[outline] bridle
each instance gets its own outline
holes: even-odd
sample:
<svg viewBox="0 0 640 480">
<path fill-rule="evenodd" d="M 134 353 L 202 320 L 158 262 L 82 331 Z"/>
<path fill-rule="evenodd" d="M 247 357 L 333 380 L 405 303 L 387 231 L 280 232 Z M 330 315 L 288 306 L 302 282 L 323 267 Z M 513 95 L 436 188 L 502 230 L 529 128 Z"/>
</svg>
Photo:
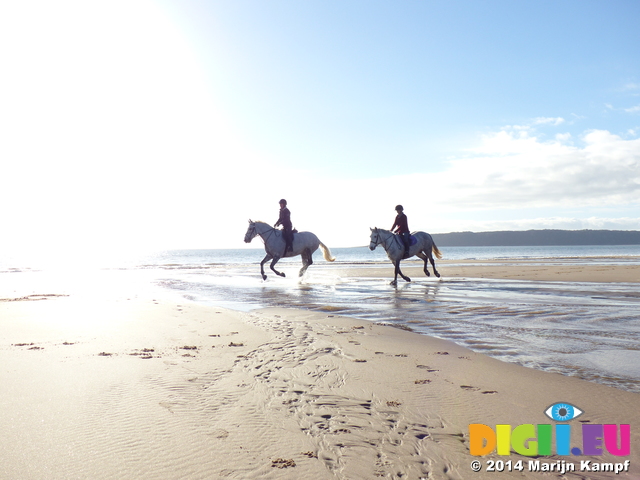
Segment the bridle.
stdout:
<svg viewBox="0 0 640 480">
<path fill-rule="evenodd" d="M 381 241 L 380 230 L 377 228 L 374 229 L 376 237 L 374 241 L 372 238 L 371 243 L 375 245 L 373 246 L 382 245 L 382 247 L 386 249 L 386 244 L 385 246 L 386 239 L 382 240 Z"/>
<path fill-rule="evenodd" d="M 273 235 L 275 234 L 276 230 L 276 229 L 270 227 L 269 231 L 265 234 L 265 237 L 262 236 L 263 234 L 257 231 L 256 224 L 256 222 L 251 222 L 250 230 L 251 236 L 252 234 L 251 238 L 255 238 L 255 236 L 260 236 L 261 240 L 266 244 L 267 240 Z"/>
<path fill-rule="evenodd" d="M 393 240 L 397 240 L 399 241 L 400 240 L 396 238 L 397 236 L 390 232 L 390 234 L 387 238 L 381 239 L 380 230 L 377 228 L 374 229 L 376 236 L 375 240 L 372 239 L 371 241 L 374 245 L 374 247 L 378 245 L 382 245 L 382 247 L 386 250 L 387 250 L 389 246 L 387 244 L 389 237 L 394 237 Z"/>
<path fill-rule="evenodd" d="M 379 231 L 376 227 L 374 230 L 376 236 L 375 240 L 372 238 L 370 243 L 373 244 L 374 248 L 380 244 L 380 236 Z"/>
</svg>

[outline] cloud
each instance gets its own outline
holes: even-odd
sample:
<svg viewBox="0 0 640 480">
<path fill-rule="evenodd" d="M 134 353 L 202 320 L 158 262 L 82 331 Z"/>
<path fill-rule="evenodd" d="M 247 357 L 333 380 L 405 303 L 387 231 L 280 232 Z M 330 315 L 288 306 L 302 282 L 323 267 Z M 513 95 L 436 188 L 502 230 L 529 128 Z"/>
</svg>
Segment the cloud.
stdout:
<svg viewBox="0 0 640 480">
<path fill-rule="evenodd" d="M 622 86 L 622 91 L 639 91 L 640 89 L 640 83 L 634 82 L 629 82 Z"/>
<path fill-rule="evenodd" d="M 534 137 L 521 138 L 505 131 L 483 137 L 481 144 L 474 149 L 474 156 L 453 161 L 449 170 L 435 175 L 434 183 L 441 185 L 439 193 L 445 198 L 448 205 L 460 208 L 539 208 L 560 205 L 588 206 L 619 205 L 630 203 L 640 203 L 640 139 L 627 140 L 603 130 L 593 130 L 582 135 L 582 146 L 567 145 L 562 138 L 549 142 L 543 142 Z"/>
<path fill-rule="evenodd" d="M 640 105 L 632 106 L 634 107 L 624 108 L 617 108 L 612 105 L 608 103 L 604 105 L 607 110 L 608 110 L 620 112 L 624 112 L 632 114 L 640 113 Z"/>
<path fill-rule="evenodd" d="M 565 133 L 563 134 L 557 134 L 555 135 L 555 139 L 560 142 L 568 142 L 571 138 L 572 137 L 570 133 Z"/>
<path fill-rule="evenodd" d="M 557 126 L 565 122 L 564 118 L 558 117 L 539 117 L 535 119 L 534 118 L 533 125 L 548 125 Z"/>
</svg>

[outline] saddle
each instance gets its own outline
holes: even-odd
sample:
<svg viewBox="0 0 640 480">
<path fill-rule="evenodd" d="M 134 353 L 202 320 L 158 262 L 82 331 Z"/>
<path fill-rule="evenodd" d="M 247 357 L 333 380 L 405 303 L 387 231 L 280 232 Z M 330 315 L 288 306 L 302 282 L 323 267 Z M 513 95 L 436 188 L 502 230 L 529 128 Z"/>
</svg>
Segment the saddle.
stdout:
<svg viewBox="0 0 640 480">
<path fill-rule="evenodd" d="M 417 238 L 413 235 L 410 234 L 409 248 L 417 244 L 418 242 Z M 399 234 L 396 234 L 396 239 L 402 249 L 406 248 Z M 403 259 L 411 258 L 410 257 L 411 255 L 407 252 L 403 255 Z"/>
<path fill-rule="evenodd" d="M 408 245 L 412 246 L 416 245 L 418 242 L 417 237 L 413 236 L 415 235 L 410 234 L 410 244 Z M 400 244 L 400 245 L 404 247 L 404 243 L 402 241 L 400 237 L 400 235 L 396 234 L 396 239 Z"/>
<path fill-rule="evenodd" d="M 297 229 L 295 228 L 293 228 L 291 232 L 292 234 L 292 236 L 297 233 L 299 233 Z M 282 229 L 274 229 L 281 234 L 283 234 L 284 230 Z"/>
</svg>

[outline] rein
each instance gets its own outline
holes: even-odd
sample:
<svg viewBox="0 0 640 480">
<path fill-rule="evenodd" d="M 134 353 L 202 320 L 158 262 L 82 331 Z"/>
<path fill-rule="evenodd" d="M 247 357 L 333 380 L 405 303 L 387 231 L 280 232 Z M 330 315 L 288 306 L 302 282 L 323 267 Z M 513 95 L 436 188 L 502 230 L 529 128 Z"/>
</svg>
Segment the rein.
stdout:
<svg viewBox="0 0 640 480">
<path fill-rule="evenodd" d="M 271 227 L 266 224 L 265 225 L 269 228 L 268 232 L 259 232 L 257 228 L 257 223 L 255 223 L 254 226 L 256 233 L 261 239 L 265 245 L 266 246 L 268 240 L 275 234 L 276 230 L 276 229 Z M 262 236 L 265 234 L 266 238 Z"/>
<path fill-rule="evenodd" d="M 393 237 L 392 241 L 395 241 L 395 243 L 399 243 L 400 241 L 397 235 L 393 234 L 394 233 L 389 232 L 389 235 L 385 238 L 381 240 L 380 230 L 378 228 L 376 231 L 377 239 L 377 243 L 381 245 L 382 245 L 386 252 L 387 250 L 388 252 L 389 245 L 388 243 L 390 238 Z M 401 243 L 399 246 L 402 247 Z"/>
</svg>

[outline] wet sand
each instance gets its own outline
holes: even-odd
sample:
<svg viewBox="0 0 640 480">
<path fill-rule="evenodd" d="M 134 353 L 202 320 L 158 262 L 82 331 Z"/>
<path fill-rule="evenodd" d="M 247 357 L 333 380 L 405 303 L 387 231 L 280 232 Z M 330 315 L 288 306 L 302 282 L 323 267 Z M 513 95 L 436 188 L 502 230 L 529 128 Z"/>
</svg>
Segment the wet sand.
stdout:
<svg viewBox="0 0 640 480">
<path fill-rule="evenodd" d="M 250 479 L 497 478 L 640 478 L 640 395 L 613 388 L 502 362 L 445 341 L 326 312 L 273 308 L 242 312 L 169 300 L 106 295 L 98 297 L 40 295 L 1 299 L 0 304 L 0 432 L 0 478 L 23 479 L 139 479 Z M 549 464 L 574 463 L 579 470 L 581 460 L 618 463 L 630 459 L 630 471 L 616 475 L 610 472 L 543 473 L 527 471 L 530 458 L 522 455 L 474 457 L 469 452 L 469 424 L 554 424 L 544 413 L 547 407 L 560 401 L 574 404 L 586 413 L 572 423 L 572 447 L 581 445 L 580 424 L 631 424 L 631 454 L 627 456 L 541 456 L 534 459 Z M 524 461 L 524 471 L 486 473 L 489 460 Z M 457 266 L 442 263 L 440 272 L 452 277 Z M 483 472 L 472 473 L 471 461 L 480 459 Z M 507 274 L 520 275 L 520 264 Z M 376 269 L 358 268 L 364 276 Z"/>
<path fill-rule="evenodd" d="M 470 278 L 507 279 L 537 281 L 592 282 L 623 282 L 640 283 L 640 265 L 638 259 L 602 258 L 581 258 L 578 262 L 574 259 L 496 260 L 436 260 L 436 268 L 441 275 L 448 278 L 465 277 Z M 393 267 L 390 263 L 386 265 L 365 266 L 361 265 L 337 265 L 337 269 L 345 276 L 378 277 L 393 277 Z M 410 259 L 401 263 L 401 270 L 410 277 L 423 278 L 423 262 Z M 428 271 L 433 275 L 433 270 L 430 264 Z"/>
</svg>

